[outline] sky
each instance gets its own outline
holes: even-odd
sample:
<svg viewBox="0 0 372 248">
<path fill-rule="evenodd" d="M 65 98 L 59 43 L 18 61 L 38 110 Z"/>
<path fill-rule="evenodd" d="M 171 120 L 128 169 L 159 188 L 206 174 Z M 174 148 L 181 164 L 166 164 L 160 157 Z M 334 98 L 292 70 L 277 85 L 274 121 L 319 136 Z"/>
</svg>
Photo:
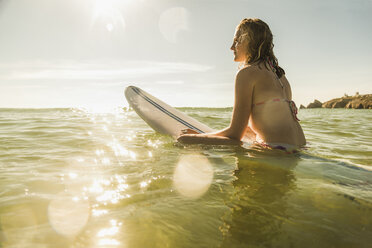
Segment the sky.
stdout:
<svg viewBox="0 0 372 248">
<path fill-rule="evenodd" d="M 233 54 L 230 49 L 236 25 L 245 17 L 259 18 L 268 23 L 274 36 L 274 52 L 292 87 L 293 98 L 298 105 L 306 105 L 316 99 L 324 101 L 347 94 L 372 94 L 372 34 L 370 26 L 372 22 L 372 0 L 186 0 L 0 0 L 0 108 L 33 108 L 78 107 L 94 108 L 128 106 L 124 96 L 125 87 L 135 85 L 173 106 L 216 107 L 229 107 L 233 105 L 234 89 L 234 79 L 239 65 L 233 61 Z"/>
</svg>

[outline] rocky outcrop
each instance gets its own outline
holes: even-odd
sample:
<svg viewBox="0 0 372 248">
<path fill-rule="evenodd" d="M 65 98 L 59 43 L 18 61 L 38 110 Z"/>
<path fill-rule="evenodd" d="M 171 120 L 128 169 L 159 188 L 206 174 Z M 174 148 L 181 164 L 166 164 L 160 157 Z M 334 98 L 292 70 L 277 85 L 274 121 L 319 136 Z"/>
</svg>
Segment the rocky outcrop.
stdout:
<svg viewBox="0 0 372 248">
<path fill-rule="evenodd" d="M 307 108 L 321 108 L 322 107 L 322 103 L 318 100 L 314 100 L 314 102 L 309 104 L 308 104 Z"/>
<path fill-rule="evenodd" d="M 349 99 L 341 98 L 335 98 L 337 99 L 333 99 L 329 101 L 323 103 L 322 106 L 324 108 L 345 108 L 346 106 L 350 101 Z"/>
<path fill-rule="evenodd" d="M 372 109 L 372 94 L 362 95 L 357 94 L 354 96 L 345 96 L 341 98 L 339 98 L 333 99 L 323 103 L 322 106 L 324 108 L 343 108 L 364 109 Z"/>
<path fill-rule="evenodd" d="M 305 106 L 301 104 L 299 108 L 300 109 L 305 109 L 306 107 Z"/>
</svg>

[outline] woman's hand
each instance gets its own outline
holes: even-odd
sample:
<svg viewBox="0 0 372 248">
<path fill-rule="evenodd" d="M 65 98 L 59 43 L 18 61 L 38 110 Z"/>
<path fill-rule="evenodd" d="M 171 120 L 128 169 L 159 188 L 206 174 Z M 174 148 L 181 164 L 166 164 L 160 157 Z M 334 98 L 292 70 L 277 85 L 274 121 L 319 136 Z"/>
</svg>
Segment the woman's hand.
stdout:
<svg viewBox="0 0 372 248">
<path fill-rule="evenodd" d="M 177 139 L 177 141 L 184 144 L 188 144 L 192 142 L 193 141 L 193 137 L 191 137 L 195 135 L 189 134 L 185 134 L 180 136 Z"/>
<path fill-rule="evenodd" d="M 188 134 L 198 134 L 198 132 L 192 129 L 188 129 L 190 128 L 182 130 L 181 131 L 181 135 Z"/>
<path fill-rule="evenodd" d="M 240 145 L 243 143 L 239 140 L 231 139 L 227 137 L 204 134 L 184 134 L 186 135 L 182 135 L 176 140 L 179 142 L 185 144 L 197 144 L 216 145 Z"/>
<path fill-rule="evenodd" d="M 188 129 L 181 130 L 181 133 L 177 140 L 179 142 L 184 143 L 186 143 L 184 144 L 189 143 L 193 141 L 194 137 L 195 136 L 200 133 L 198 133 L 198 132 L 192 129 L 186 128 Z"/>
</svg>

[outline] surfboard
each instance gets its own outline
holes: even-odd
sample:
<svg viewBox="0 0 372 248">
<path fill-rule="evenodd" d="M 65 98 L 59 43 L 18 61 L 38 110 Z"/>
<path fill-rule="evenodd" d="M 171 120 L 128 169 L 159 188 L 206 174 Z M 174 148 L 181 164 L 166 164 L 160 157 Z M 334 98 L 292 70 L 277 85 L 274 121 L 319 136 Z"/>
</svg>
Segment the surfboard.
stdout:
<svg viewBox="0 0 372 248">
<path fill-rule="evenodd" d="M 135 86 L 128 86 L 125 90 L 125 96 L 131 108 L 152 128 L 156 131 L 160 133 L 170 135 L 176 138 L 182 134 L 182 130 L 186 129 L 190 129 L 194 130 L 199 133 L 206 133 L 215 131 L 215 130 L 174 108 L 155 97 L 143 90 Z"/>
</svg>

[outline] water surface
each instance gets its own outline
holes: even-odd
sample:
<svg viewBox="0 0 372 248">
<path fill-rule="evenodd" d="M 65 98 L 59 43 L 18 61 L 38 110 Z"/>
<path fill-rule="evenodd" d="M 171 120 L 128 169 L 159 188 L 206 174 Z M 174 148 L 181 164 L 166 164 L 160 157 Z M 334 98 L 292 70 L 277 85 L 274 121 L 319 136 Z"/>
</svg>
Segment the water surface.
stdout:
<svg viewBox="0 0 372 248">
<path fill-rule="evenodd" d="M 242 148 L 218 146 L 181 146 L 169 137 L 155 133 L 131 110 L 120 110 L 110 113 L 93 113 L 78 109 L 0 109 L 0 247 L 370 247 L 372 240 L 372 110 L 323 109 L 301 110 L 299 116 L 308 141 L 308 148 L 299 154 L 288 155 L 278 151 L 269 151 L 256 148 Z M 230 122 L 231 108 L 181 108 L 186 113 L 216 129 L 226 127 Z"/>
</svg>

